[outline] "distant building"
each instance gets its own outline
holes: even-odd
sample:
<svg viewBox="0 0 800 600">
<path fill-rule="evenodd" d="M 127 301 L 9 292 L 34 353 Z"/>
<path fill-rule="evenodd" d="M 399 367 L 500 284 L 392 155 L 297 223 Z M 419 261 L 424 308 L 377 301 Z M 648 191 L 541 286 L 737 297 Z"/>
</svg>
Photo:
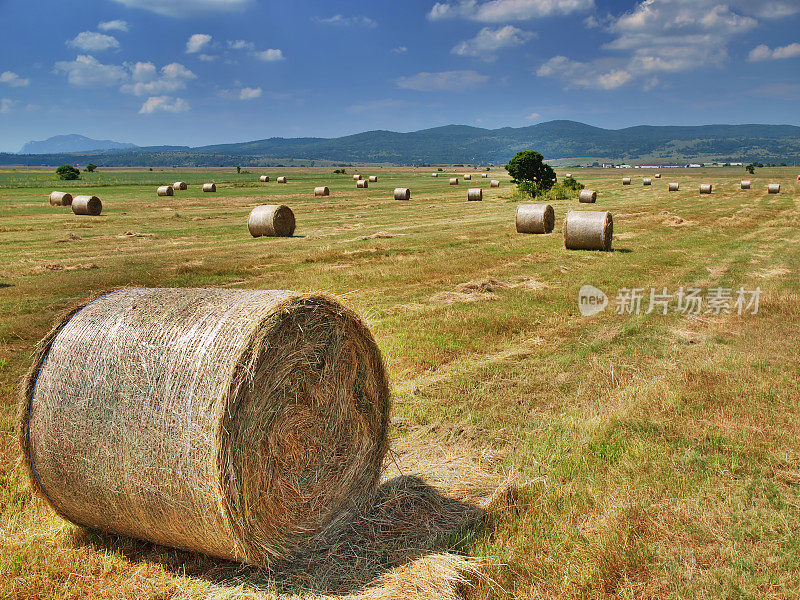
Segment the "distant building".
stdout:
<svg viewBox="0 0 800 600">
<path fill-rule="evenodd" d="M 689 168 L 700 168 L 704 165 L 697 163 L 693 163 L 688 165 Z"/>
<path fill-rule="evenodd" d="M 606 169 L 615 168 L 615 165 L 611 163 L 602 163 L 602 168 Z"/>
</svg>

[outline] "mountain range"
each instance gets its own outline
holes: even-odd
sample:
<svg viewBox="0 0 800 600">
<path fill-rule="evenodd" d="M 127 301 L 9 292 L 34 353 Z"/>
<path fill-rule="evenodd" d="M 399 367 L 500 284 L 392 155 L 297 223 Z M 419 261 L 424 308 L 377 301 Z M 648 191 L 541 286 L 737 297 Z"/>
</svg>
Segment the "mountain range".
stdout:
<svg viewBox="0 0 800 600">
<path fill-rule="evenodd" d="M 77 134 L 67 134 L 54 136 L 42 141 L 30 141 L 23 145 L 18 154 L 53 154 L 127 149 L 136 148 L 136 144 L 119 142 L 108 140 L 98 140 Z"/>
<path fill-rule="evenodd" d="M 638 126 L 612 130 L 572 121 L 559 120 L 518 128 L 487 129 L 461 125 L 450 125 L 406 133 L 378 130 L 335 138 L 269 138 L 245 142 L 194 147 L 182 146 L 156 146 L 86 151 L 78 149 L 40 154 L 0 154 L 0 164 L 53 165 L 71 162 L 92 162 L 100 166 L 211 166 L 260 165 L 328 163 L 457 164 L 505 164 L 518 150 L 535 149 L 551 160 L 574 160 L 576 164 L 594 161 L 629 162 L 750 161 L 800 164 L 800 127 L 788 125 Z"/>
</svg>

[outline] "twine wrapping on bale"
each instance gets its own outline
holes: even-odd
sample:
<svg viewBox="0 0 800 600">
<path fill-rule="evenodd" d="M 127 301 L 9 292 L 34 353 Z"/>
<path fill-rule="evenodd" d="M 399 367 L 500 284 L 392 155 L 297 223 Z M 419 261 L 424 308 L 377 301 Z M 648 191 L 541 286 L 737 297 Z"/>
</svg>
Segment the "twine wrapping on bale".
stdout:
<svg viewBox="0 0 800 600">
<path fill-rule="evenodd" d="M 580 191 L 579 198 L 579 202 L 584 203 L 595 203 L 597 198 L 597 193 L 595 190 L 585 189 Z"/>
<path fill-rule="evenodd" d="M 284 205 L 261 205 L 254 208 L 251 212 L 248 219 L 248 230 L 253 237 L 268 236 L 276 236 L 289 237 L 293 235 L 295 228 L 295 218 L 291 209 Z"/>
<path fill-rule="evenodd" d="M 173 190 L 177 190 L 182 191 L 187 190 L 188 186 L 186 182 L 180 181 L 173 183 L 172 188 L 173 186 Z"/>
<path fill-rule="evenodd" d="M 651 186 L 652 184 L 652 179 L 650 178 L 643 178 L 643 186 Z"/>
<path fill-rule="evenodd" d="M 482 201 L 482 188 L 469 188 L 467 196 L 468 201 Z"/>
<path fill-rule="evenodd" d="M 80 195 L 74 197 L 72 201 L 71 206 L 73 213 L 77 215 L 85 215 L 96 216 L 101 214 L 102 208 L 102 202 L 98 197 L 89 195 Z"/>
<path fill-rule="evenodd" d="M 161 186 L 157 188 L 157 195 L 160 196 L 173 196 L 173 187 L 168 185 L 164 185 L 166 186 Z"/>
<path fill-rule="evenodd" d="M 373 175 L 368 177 L 368 181 L 372 183 L 374 183 L 378 181 L 378 177 Z"/>
<path fill-rule="evenodd" d="M 711 194 L 713 189 L 713 188 L 712 184 L 701 184 L 699 190 L 701 195 L 702 194 Z"/>
<path fill-rule="evenodd" d="M 357 188 L 359 188 L 363 189 L 368 188 L 368 181 L 363 179 L 359 179 L 356 183 L 357 183 Z"/>
<path fill-rule="evenodd" d="M 631 178 L 628 177 L 624 177 L 622 180 L 622 184 L 625 185 L 631 185 Z"/>
<path fill-rule="evenodd" d="M 611 213 L 600 211 L 569 211 L 564 222 L 564 230 L 565 248 L 570 249 L 601 250 L 607 251 L 611 249 L 613 234 L 613 222 Z"/>
<path fill-rule="evenodd" d="M 679 191 L 679 187 L 680 187 L 678 182 L 670 182 L 672 183 L 668 183 L 668 191 L 672 192 L 673 191 Z"/>
<path fill-rule="evenodd" d="M 521 233 L 544 234 L 552 232 L 555 222 L 554 211 L 551 205 L 547 204 L 519 204 L 516 213 L 516 232 Z"/>
<path fill-rule="evenodd" d="M 656 173 L 654 176 L 654 178 L 659 179 L 661 178 L 661 174 L 660 173 Z"/>
<path fill-rule="evenodd" d="M 740 185 L 740 189 L 744 190 L 747 189 L 751 189 L 751 181 L 749 180 L 741 180 Z"/>
<path fill-rule="evenodd" d="M 432 177 L 437 178 L 438 178 L 439 174 L 435 172 L 431 174 Z"/>
<path fill-rule="evenodd" d="M 464 180 L 471 180 L 471 175 L 469 174 L 464 174 L 463 177 Z"/>
<path fill-rule="evenodd" d="M 73 312 L 43 339 L 24 386 L 18 424 L 20 440 L 31 485 L 60 516 L 80 525 L 222 558 L 266 566 L 300 553 L 318 539 L 344 529 L 349 513 L 364 506 L 373 497 L 388 444 L 389 390 L 380 352 L 365 323 L 354 313 L 329 298 L 286 291 L 205 289 L 127 289 L 106 294 Z"/>
<path fill-rule="evenodd" d="M 320 187 L 315 187 L 314 192 L 315 197 L 320 196 L 329 196 L 330 192 L 329 188 L 326 186 L 322 186 Z"/>
<path fill-rule="evenodd" d="M 771 194 L 776 194 L 780 193 L 780 184 L 776 183 L 772 183 L 768 185 L 768 193 Z"/>
<path fill-rule="evenodd" d="M 450 178 L 449 181 L 449 185 L 458 185 L 459 181 L 458 178 Z"/>
<path fill-rule="evenodd" d="M 67 192 L 53 191 L 49 196 L 49 201 L 50 205 L 57 206 L 70 206 L 73 200 L 73 196 Z"/>
<path fill-rule="evenodd" d="M 202 191 L 205 192 L 216 192 L 216 187 L 215 183 L 204 183 L 202 187 Z"/>
<path fill-rule="evenodd" d="M 500 181 L 498 180 L 491 180 L 490 183 L 490 187 L 493 188 L 499 188 L 500 186 Z"/>
<path fill-rule="evenodd" d="M 410 200 L 411 192 L 409 188 L 394 188 L 394 200 Z"/>
<path fill-rule="evenodd" d="M 270 182 L 270 177 L 265 175 L 263 175 L 259 177 L 260 182 Z"/>
<path fill-rule="evenodd" d="M 276 179 L 277 183 L 286 184 L 287 182 L 287 178 L 284 176 L 280 176 Z"/>
</svg>

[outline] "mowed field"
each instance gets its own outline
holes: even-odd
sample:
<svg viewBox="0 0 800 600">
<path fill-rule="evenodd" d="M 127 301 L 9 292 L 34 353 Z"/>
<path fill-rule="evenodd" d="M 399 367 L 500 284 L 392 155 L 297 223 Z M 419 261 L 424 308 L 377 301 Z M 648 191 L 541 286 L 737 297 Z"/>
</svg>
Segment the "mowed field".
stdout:
<svg viewBox="0 0 800 600">
<path fill-rule="evenodd" d="M 557 229 L 550 235 L 517 235 L 513 223 L 518 199 L 505 173 L 493 168 L 488 177 L 448 186 L 448 170 L 432 179 L 430 169 L 359 169 L 381 179 L 357 190 L 351 174 L 333 176 L 330 169 L 267 169 L 239 175 L 225 171 L 108 171 L 77 182 L 54 182 L 47 172 L 0 172 L 0 598 L 233 598 L 355 593 L 383 574 L 443 551 L 476 558 L 481 574 L 465 590 L 473 598 L 787 598 L 800 596 L 800 187 L 797 168 L 761 169 L 752 177 L 740 169 L 675 169 L 643 188 L 641 171 L 569 169 L 578 180 L 599 193 L 596 205 L 579 205 L 576 198 L 553 201 Z M 269 573 L 79 528 L 64 522 L 32 495 L 23 474 L 15 431 L 16 385 L 28 367 L 35 344 L 67 308 L 100 291 L 121 286 L 234 287 L 324 292 L 336 296 L 366 319 L 384 355 L 393 385 L 392 452 L 376 514 L 364 518 L 370 531 L 355 533 L 353 547 L 330 558 Z M 651 288 L 673 292 L 680 287 L 762 289 L 758 314 L 645 314 Z M 611 210 L 615 229 L 613 252 L 566 251 L 560 229 L 567 209 Z M 289 204 L 298 220 L 294 238 L 252 238 L 246 229 L 249 210 L 265 202 Z M 78 217 L 67 207 L 49 207 L 47 196 L 52 189 L 98 194 L 104 204 L 101 217 Z M 578 311 L 578 290 L 586 283 L 602 289 L 611 301 L 605 312 L 587 319 Z M 614 314 L 618 289 L 646 289 L 642 314 Z M 190 188 L 171 198 L 157 198 L 156 185 L 186 180 Z M 487 504 L 487 497 L 510 476 L 514 483 L 506 502 Z M 413 190 L 409 202 L 393 201 L 392 190 L 400 186 Z M 483 202 L 466 202 L 467 187 L 484 187 Z M 217 181 L 217 194 L 201 193 L 202 181 Z M 313 198 L 316 185 L 329 185 L 331 197 Z M 698 186 L 713 182 L 714 194 L 700 196 Z M 769 182 L 781 182 L 781 194 L 767 195 Z M 752 190 L 738 189 L 742 178 L 753 180 Z M 670 180 L 682 183 L 680 192 L 667 192 Z M 500 189 L 488 189 L 491 178 L 502 179 Z M 622 174 L 633 178 L 633 186 L 621 186 Z"/>
</svg>

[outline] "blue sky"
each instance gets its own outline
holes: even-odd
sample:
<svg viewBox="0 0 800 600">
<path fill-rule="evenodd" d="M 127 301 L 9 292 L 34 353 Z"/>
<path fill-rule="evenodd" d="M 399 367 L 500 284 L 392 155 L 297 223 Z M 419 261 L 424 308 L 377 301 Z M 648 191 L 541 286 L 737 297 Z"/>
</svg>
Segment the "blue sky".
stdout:
<svg viewBox="0 0 800 600">
<path fill-rule="evenodd" d="M 0 151 L 17 151 L 24 142 L 68 132 L 147 145 L 159 144 L 198 145 L 285 136 L 339 136 L 371 129 L 406 131 L 454 123 L 492 128 L 524 126 L 551 119 L 571 119 L 610 128 L 642 124 L 778 123 L 800 125 L 800 0 L 447 0 L 343 1 L 321 0 L 83 0 L 78 3 L 19 0 L 0 0 L 0 17 L 5 25 L 0 71 Z"/>
</svg>

